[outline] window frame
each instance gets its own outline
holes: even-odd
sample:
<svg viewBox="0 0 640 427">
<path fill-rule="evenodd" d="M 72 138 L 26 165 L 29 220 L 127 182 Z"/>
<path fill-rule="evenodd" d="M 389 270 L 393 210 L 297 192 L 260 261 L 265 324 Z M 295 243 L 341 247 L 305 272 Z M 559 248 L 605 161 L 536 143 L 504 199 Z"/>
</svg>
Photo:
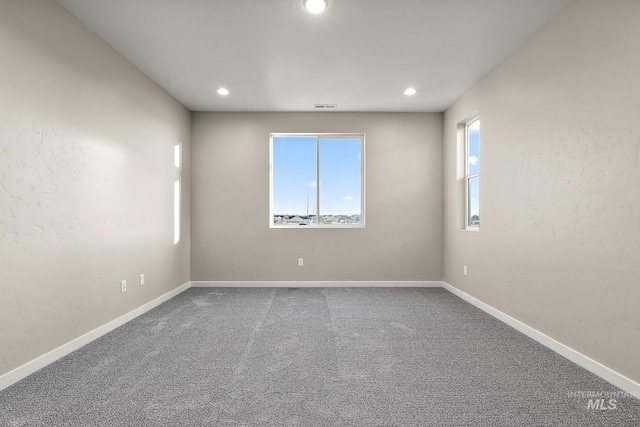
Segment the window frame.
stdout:
<svg viewBox="0 0 640 427">
<path fill-rule="evenodd" d="M 275 132 L 270 134 L 269 143 L 269 228 L 280 229 L 320 229 L 324 228 L 337 229 L 341 229 L 345 228 L 352 229 L 356 229 L 365 228 L 365 212 L 366 202 L 365 191 L 366 187 L 365 182 L 365 156 L 365 149 L 366 145 L 365 138 L 365 133 L 289 133 Z M 316 182 L 320 183 L 320 139 L 360 139 L 360 224 L 325 224 L 313 223 L 300 226 L 279 225 L 275 223 L 274 218 L 273 166 L 273 141 L 275 137 L 316 137 Z M 320 184 L 316 188 L 315 212 L 313 212 L 317 221 L 320 216 Z"/>
<path fill-rule="evenodd" d="M 475 173 L 470 173 L 469 162 L 470 153 L 469 140 L 469 128 L 477 121 L 479 125 L 480 116 L 475 116 L 464 123 L 464 145 L 465 165 L 464 174 L 465 196 L 465 229 L 471 231 L 479 231 L 481 224 L 475 225 L 470 224 L 471 217 L 470 188 L 470 181 L 475 178 L 478 178 L 478 187 L 480 180 L 480 166 L 478 167 L 478 171 Z M 478 135 L 478 156 L 480 156 L 480 135 Z M 480 199 L 478 196 L 478 217 L 480 214 Z M 478 188 L 478 194 L 479 192 L 479 186 Z"/>
</svg>

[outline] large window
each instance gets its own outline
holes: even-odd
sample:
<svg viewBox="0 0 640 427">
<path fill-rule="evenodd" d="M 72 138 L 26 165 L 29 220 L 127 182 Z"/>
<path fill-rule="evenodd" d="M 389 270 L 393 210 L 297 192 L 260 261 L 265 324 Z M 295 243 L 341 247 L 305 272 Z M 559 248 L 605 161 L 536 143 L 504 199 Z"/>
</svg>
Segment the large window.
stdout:
<svg viewBox="0 0 640 427">
<path fill-rule="evenodd" d="M 477 117 L 465 124 L 465 178 L 466 208 L 465 223 L 467 229 L 479 229 L 480 221 L 479 199 L 480 165 L 480 122 Z"/>
<path fill-rule="evenodd" d="M 270 227 L 302 228 L 319 227 L 364 227 L 364 134 L 271 134 L 271 149 L 270 202 Z"/>
</svg>

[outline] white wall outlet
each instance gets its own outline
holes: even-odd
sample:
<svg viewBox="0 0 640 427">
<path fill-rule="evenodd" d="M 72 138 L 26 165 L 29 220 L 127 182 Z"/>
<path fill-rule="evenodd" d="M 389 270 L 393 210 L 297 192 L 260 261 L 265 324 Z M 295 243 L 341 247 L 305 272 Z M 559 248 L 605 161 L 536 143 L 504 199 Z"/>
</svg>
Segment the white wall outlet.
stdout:
<svg viewBox="0 0 640 427">
<path fill-rule="evenodd" d="M 141 286 L 145 284 L 145 279 L 144 274 L 140 274 L 139 277 L 139 285 L 141 285 Z"/>
<path fill-rule="evenodd" d="M 122 280 L 121 283 L 121 291 L 122 293 L 126 292 L 126 288 L 127 284 L 126 280 Z"/>
<path fill-rule="evenodd" d="M 304 263 L 303 258 L 298 258 L 298 267 L 303 267 Z"/>
<path fill-rule="evenodd" d="M 468 270 L 466 264 L 463 268 L 463 272 L 465 276 L 467 276 Z"/>
</svg>

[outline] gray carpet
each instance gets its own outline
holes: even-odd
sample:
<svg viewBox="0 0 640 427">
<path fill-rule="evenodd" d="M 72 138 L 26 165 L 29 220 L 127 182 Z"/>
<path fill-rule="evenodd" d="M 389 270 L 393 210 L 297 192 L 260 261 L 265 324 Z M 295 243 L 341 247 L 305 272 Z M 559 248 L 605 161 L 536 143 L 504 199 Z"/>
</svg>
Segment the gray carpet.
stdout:
<svg viewBox="0 0 640 427">
<path fill-rule="evenodd" d="M 440 288 L 405 288 L 192 288 L 153 310 L 0 392 L 0 425 L 5 426 L 590 426 L 640 426 L 640 401 L 630 397 L 618 397 L 612 410 L 589 409 L 587 397 L 569 397 L 568 392 L 614 392 L 618 389 Z"/>
</svg>

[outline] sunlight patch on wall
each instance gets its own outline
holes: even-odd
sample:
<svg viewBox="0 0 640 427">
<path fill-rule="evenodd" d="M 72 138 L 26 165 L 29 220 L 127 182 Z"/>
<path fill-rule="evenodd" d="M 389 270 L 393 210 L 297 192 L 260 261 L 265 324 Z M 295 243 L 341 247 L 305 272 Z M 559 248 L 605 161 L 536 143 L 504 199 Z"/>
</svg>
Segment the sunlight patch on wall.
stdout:
<svg viewBox="0 0 640 427">
<path fill-rule="evenodd" d="M 181 175 L 182 157 L 181 159 L 182 144 L 179 144 L 174 147 L 174 164 L 177 170 L 177 174 L 178 178 L 174 183 L 174 246 L 180 241 L 180 231 L 181 223 L 180 214 L 181 206 L 180 202 L 181 196 Z"/>
</svg>

